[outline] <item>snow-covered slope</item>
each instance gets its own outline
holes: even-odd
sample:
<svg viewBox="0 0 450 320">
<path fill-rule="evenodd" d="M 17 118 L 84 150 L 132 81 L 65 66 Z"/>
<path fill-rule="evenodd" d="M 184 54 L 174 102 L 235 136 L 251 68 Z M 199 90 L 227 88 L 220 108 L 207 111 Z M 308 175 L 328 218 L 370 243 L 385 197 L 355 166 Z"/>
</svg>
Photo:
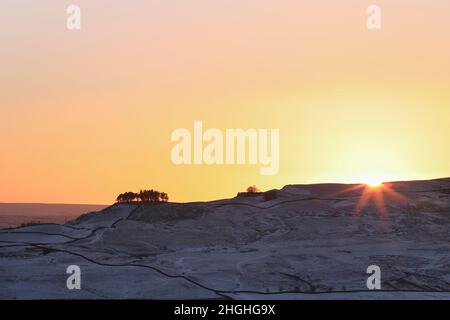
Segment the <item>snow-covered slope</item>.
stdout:
<svg viewBox="0 0 450 320">
<path fill-rule="evenodd" d="M 277 200 L 263 201 L 262 196 L 244 197 L 200 203 L 184 203 L 115 205 L 98 212 L 86 214 L 64 225 L 46 224 L 14 229 L 0 230 L 0 299 L 20 298 L 143 298 L 162 299 L 166 298 L 193 299 L 211 298 L 258 299 L 411 298 L 437 298 L 450 299 L 450 178 L 438 180 L 388 183 L 380 189 L 370 189 L 360 185 L 332 184 L 302 185 L 290 185 L 279 190 Z M 81 269 L 81 290 L 67 290 L 66 285 L 66 267 L 77 264 Z M 369 291 L 366 286 L 368 265 L 378 265 L 381 269 L 381 291 Z"/>
</svg>

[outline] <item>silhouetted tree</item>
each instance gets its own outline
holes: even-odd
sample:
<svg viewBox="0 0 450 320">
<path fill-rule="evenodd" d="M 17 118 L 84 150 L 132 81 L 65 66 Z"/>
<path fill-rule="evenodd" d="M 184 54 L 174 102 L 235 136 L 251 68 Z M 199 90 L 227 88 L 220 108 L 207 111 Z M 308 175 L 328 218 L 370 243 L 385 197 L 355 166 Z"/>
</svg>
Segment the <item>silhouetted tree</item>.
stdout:
<svg viewBox="0 0 450 320">
<path fill-rule="evenodd" d="M 122 193 L 118 195 L 116 199 L 116 200 L 118 203 L 122 203 L 123 201 L 123 193 Z"/>
<path fill-rule="evenodd" d="M 125 201 L 129 203 L 135 200 L 136 198 L 137 200 L 137 194 L 133 192 L 127 192 L 124 194 L 125 200 Z"/>
<path fill-rule="evenodd" d="M 167 193 L 156 191 L 158 190 L 149 189 L 151 190 L 140 190 L 138 197 L 141 201 L 142 202 L 147 203 L 151 202 L 152 203 L 162 202 L 166 202 L 170 199 Z"/>
<path fill-rule="evenodd" d="M 116 199 L 116 201 L 119 203 L 130 203 L 134 200 L 137 199 L 137 194 L 133 192 L 127 192 L 120 194 Z"/>
<path fill-rule="evenodd" d="M 168 202 L 169 198 L 169 197 L 167 193 L 161 192 L 159 196 L 161 202 Z"/>
<path fill-rule="evenodd" d="M 237 197 L 253 197 L 261 195 L 262 193 L 256 185 L 252 185 L 252 186 L 247 187 L 246 192 L 239 192 L 237 193 Z"/>
<path fill-rule="evenodd" d="M 149 193 L 150 193 L 150 201 L 153 202 L 159 202 L 160 198 L 160 192 L 157 191 L 152 189 Z"/>
<path fill-rule="evenodd" d="M 255 185 L 251 185 L 253 186 L 249 186 L 246 191 L 248 192 L 246 193 L 259 193 L 260 191 L 258 187 Z"/>
<path fill-rule="evenodd" d="M 139 193 L 129 192 L 122 193 L 118 195 L 116 199 L 117 203 L 130 203 L 136 200 L 145 203 L 151 203 L 168 202 L 169 198 L 168 194 L 164 192 L 160 192 L 152 189 L 148 190 L 144 190 L 140 189 Z"/>
<path fill-rule="evenodd" d="M 150 197 L 149 192 L 148 190 L 140 190 L 139 195 L 138 193 L 138 198 L 139 198 L 141 202 L 148 202 L 150 201 Z"/>
</svg>

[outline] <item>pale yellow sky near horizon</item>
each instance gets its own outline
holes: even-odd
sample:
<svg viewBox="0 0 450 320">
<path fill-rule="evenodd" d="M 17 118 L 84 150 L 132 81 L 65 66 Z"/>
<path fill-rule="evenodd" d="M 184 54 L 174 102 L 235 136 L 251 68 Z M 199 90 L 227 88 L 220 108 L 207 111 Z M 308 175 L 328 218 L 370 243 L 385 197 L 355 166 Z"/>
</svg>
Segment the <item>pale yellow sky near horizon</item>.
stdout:
<svg viewBox="0 0 450 320">
<path fill-rule="evenodd" d="M 355 1 L 289 1 L 285 0 L 207 1 L 97 1 L 5 0 L 0 3 L 0 133 L 2 149 L 0 156 L 0 202 L 111 203 L 118 193 L 152 187 L 167 192 L 174 201 L 207 200 L 232 196 L 254 183 L 262 189 L 279 188 L 287 184 L 326 182 L 362 182 L 372 178 L 384 180 L 416 180 L 450 176 L 450 1 Z M 175 166 L 171 161 L 171 132 L 178 128 L 192 129 L 194 120 L 202 120 L 206 128 L 280 128 L 280 170 L 276 176 L 260 176 L 260 165 Z M 73 3 L 81 6 L 82 20 L 81 31 L 66 30 L 66 6 Z M 366 29 L 366 8 L 371 4 L 380 5 L 382 12 L 382 29 L 377 31 Z"/>
</svg>

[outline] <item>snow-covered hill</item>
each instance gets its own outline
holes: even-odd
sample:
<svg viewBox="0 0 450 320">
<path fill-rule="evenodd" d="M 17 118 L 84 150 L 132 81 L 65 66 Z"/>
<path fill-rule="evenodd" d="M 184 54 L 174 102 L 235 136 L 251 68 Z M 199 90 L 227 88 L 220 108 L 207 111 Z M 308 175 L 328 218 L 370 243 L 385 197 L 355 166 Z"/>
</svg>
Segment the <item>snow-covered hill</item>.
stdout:
<svg viewBox="0 0 450 320">
<path fill-rule="evenodd" d="M 265 202 L 262 196 L 242 197 L 209 202 L 148 204 L 117 204 L 98 212 L 88 213 L 64 225 L 44 224 L 20 228 L 0 230 L 0 299 L 99 298 L 205 299 L 210 298 L 257 299 L 412 298 L 439 298 L 450 299 L 450 178 L 437 180 L 388 183 L 377 189 L 367 188 L 363 185 L 334 184 L 290 185 L 279 190 L 277 199 Z M 77 264 L 81 269 L 81 290 L 68 290 L 66 286 L 66 267 Z M 381 291 L 369 291 L 366 286 L 368 265 L 378 265 L 381 269 Z"/>
</svg>

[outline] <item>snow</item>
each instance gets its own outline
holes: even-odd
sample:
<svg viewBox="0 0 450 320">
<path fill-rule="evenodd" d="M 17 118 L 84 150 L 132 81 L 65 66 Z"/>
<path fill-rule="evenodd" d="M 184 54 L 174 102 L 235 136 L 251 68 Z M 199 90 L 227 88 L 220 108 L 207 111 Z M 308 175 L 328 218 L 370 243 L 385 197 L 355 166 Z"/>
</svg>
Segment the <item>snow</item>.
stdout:
<svg viewBox="0 0 450 320">
<path fill-rule="evenodd" d="M 381 210 L 372 200 L 361 211 L 356 210 L 364 190 L 354 185 L 333 184 L 288 186 L 278 191 L 279 197 L 275 200 L 264 202 L 262 197 L 235 198 L 203 203 L 174 203 L 146 205 L 115 205 L 98 212 L 86 214 L 64 225 L 46 224 L 13 229 L 0 230 L 0 299 L 100 299 L 105 298 L 194 299 L 227 298 L 238 299 L 450 299 L 450 178 L 430 181 L 408 182 L 394 182 L 391 186 L 401 197 L 390 197 L 386 195 Z M 66 267 L 73 264 L 80 265 L 82 272 L 82 290 L 67 290 L 66 285 Z M 381 267 L 382 291 L 368 291 L 366 268 L 373 263 Z"/>
</svg>

